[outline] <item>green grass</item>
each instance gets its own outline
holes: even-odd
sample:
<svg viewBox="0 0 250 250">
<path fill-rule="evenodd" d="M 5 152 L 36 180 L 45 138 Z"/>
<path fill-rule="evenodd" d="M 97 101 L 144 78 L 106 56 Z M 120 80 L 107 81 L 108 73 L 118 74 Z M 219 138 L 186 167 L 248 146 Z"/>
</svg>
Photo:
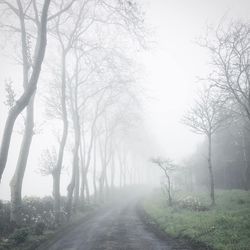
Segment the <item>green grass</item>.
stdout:
<svg viewBox="0 0 250 250">
<path fill-rule="evenodd" d="M 178 206 L 171 207 L 167 206 L 166 200 L 160 192 L 155 194 L 144 202 L 144 208 L 147 214 L 169 235 L 176 237 L 182 237 L 201 242 L 217 250 L 250 250 L 250 192 L 235 190 L 230 191 L 216 191 L 216 206 L 206 211 L 196 211 L 186 208 L 181 208 Z M 195 198 L 198 199 L 200 204 L 208 206 L 209 202 L 208 195 L 200 193 L 201 194 L 195 194 Z M 177 194 L 175 198 L 179 200 L 183 199 L 188 194 Z"/>
</svg>

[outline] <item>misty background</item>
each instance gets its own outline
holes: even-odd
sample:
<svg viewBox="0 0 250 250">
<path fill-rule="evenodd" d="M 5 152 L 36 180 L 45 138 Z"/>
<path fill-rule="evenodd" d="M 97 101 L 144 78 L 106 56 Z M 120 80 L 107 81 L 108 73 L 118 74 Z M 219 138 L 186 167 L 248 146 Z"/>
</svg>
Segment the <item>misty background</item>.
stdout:
<svg viewBox="0 0 250 250">
<path fill-rule="evenodd" d="M 240 18 L 244 20 L 249 17 L 250 2 L 246 0 L 234 0 L 206 1 L 192 0 L 188 1 L 180 0 L 150 0 L 141 2 L 145 12 L 145 21 L 149 40 L 146 50 L 138 50 L 137 54 L 133 56 L 138 67 L 136 74 L 136 84 L 143 89 L 142 108 L 142 118 L 134 129 L 136 136 L 130 136 L 128 140 L 131 145 L 135 145 L 134 154 L 141 157 L 142 165 L 151 165 L 148 161 L 152 155 L 166 155 L 180 164 L 197 150 L 197 146 L 203 141 L 203 137 L 194 134 L 184 125 L 180 121 L 187 108 L 192 104 L 197 87 L 200 83 L 197 77 L 205 77 L 209 71 L 208 55 L 204 49 L 197 45 L 197 40 L 205 35 L 208 27 L 217 25 L 223 18 L 227 20 Z M 51 125 L 44 115 L 44 109 L 41 104 L 42 100 L 39 93 L 43 91 L 43 83 L 46 79 L 46 75 L 42 75 L 39 81 L 38 95 L 35 104 L 35 127 L 36 133 L 33 139 L 23 186 L 23 195 L 40 196 L 50 195 L 52 191 L 52 176 L 41 176 L 38 170 L 41 153 L 55 142 L 51 135 L 50 128 L 56 129 L 58 125 Z M 22 76 L 21 68 L 12 56 L 17 47 L 9 44 L 1 38 L 0 71 L 0 111 L 1 115 L 0 126 L 2 132 L 8 108 L 4 105 L 5 97 L 5 79 L 11 79 L 16 90 L 21 89 L 20 80 Z M 9 181 L 13 175 L 20 146 L 22 123 L 21 117 L 15 127 L 15 133 L 12 139 L 7 166 L 0 187 L 0 198 L 6 200 L 10 199 Z M 62 175 L 62 185 L 66 186 L 70 171 L 66 169 Z M 49 69 L 50 65 L 43 65 L 43 69 Z M 62 194 L 66 194 L 66 188 L 63 188 Z"/>
</svg>

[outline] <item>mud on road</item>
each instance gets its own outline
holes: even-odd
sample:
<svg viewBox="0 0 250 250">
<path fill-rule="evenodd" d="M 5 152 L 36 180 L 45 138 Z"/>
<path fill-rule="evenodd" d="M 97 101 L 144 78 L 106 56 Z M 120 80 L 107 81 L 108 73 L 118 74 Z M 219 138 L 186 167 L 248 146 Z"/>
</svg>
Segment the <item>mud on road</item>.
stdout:
<svg viewBox="0 0 250 250">
<path fill-rule="evenodd" d="M 136 203 L 136 199 L 128 202 L 120 202 L 101 209 L 72 229 L 71 229 L 50 243 L 43 247 L 40 247 L 39 250 L 115 250 L 191 250 L 192 248 L 173 239 L 160 239 L 151 231 L 146 227 L 138 214 Z"/>
</svg>

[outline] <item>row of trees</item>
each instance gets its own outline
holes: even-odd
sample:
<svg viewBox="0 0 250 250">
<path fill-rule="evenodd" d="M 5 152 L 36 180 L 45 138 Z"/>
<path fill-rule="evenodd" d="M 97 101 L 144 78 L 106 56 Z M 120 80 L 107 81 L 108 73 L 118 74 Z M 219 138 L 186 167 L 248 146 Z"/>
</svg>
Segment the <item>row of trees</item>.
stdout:
<svg viewBox="0 0 250 250">
<path fill-rule="evenodd" d="M 129 151 L 127 141 L 124 137 L 128 136 L 130 129 L 138 118 L 139 100 L 135 96 L 135 67 L 128 55 L 143 45 L 142 34 L 143 18 L 139 7 L 136 2 L 124 0 L 101 1 L 91 0 L 54 1 L 49 0 L 41 1 L 36 0 L 24 1 L 17 0 L 15 4 L 1 0 L 2 18 L 2 27 L 4 32 L 13 34 L 14 44 L 19 38 L 21 45 L 21 56 L 19 60 L 22 66 L 23 92 L 17 95 L 11 83 L 6 86 L 9 111 L 2 137 L 0 156 L 0 180 L 5 169 L 14 125 L 17 118 L 26 110 L 25 123 L 21 146 L 15 172 L 10 184 L 11 190 L 11 220 L 17 224 L 21 222 L 22 190 L 23 180 L 30 151 L 34 130 L 35 99 L 37 95 L 43 98 L 47 116 L 57 129 L 56 136 L 58 143 L 49 148 L 43 153 L 41 167 L 43 173 L 51 174 L 53 178 L 54 213 L 56 225 L 60 223 L 60 215 L 62 210 L 60 188 L 62 169 L 67 157 L 71 159 L 71 176 L 67 191 L 67 201 L 66 210 L 68 217 L 85 201 L 89 201 L 89 173 L 92 168 L 94 196 L 104 199 L 106 193 L 118 183 L 121 187 L 126 184 L 138 181 L 138 169 L 129 166 Z M 50 69 L 41 71 L 42 65 L 47 65 Z M 73 157 L 66 155 L 70 151 Z M 120 170 L 115 171 L 118 165 Z M 119 173 L 119 183 L 117 180 Z"/>
<path fill-rule="evenodd" d="M 248 190 L 250 186 L 250 164 L 249 157 L 250 153 L 249 140 L 250 104 L 250 24 L 239 21 L 234 21 L 227 25 L 220 24 L 216 30 L 212 30 L 212 36 L 205 39 L 201 44 L 205 48 L 210 52 L 212 69 L 208 77 L 206 86 L 199 92 L 196 100 L 193 106 L 183 118 L 183 123 L 190 127 L 193 132 L 204 135 L 208 138 L 206 143 L 207 147 L 206 154 L 209 177 L 211 202 L 215 205 L 215 178 L 218 187 L 235 188 L 244 188 Z M 200 169 L 200 165 L 204 167 L 204 160 L 196 154 L 189 161 L 192 173 L 198 179 L 204 175 L 204 171 L 196 170 Z M 232 180 L 236 178 L 235 172 L 244 177 L 238 180 L 238 185 L 228 184 Z M 196 152 L 200 154 L 204 152 L 203 146 Z M 231 168 L 235 169 L 228 175 L 224 174 Z M 224 185 L 218 184 L 224 177 Z M 214 164 L 216 171 L 216 177 L 214 177 Z M 223 176 L 217 174 L 224 171 Z M 204 181 L 204 178 L 199 179 Z"/>
</svg>

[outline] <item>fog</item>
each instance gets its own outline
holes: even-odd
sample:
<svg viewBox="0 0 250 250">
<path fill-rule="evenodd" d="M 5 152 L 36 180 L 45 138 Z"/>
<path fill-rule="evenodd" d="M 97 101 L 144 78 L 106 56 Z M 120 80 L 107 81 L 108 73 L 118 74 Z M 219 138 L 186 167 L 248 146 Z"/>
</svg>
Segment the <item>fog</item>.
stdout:
<svg viewBox="0 0 250 250">
<path fill-rule="evenodd" d="M 106 0 L 0 0 L 0 216 L 0 249 L 88 249 L 217 249 L 249 249 L 250 153 L 250 2 L 246 0 Z M 57 230 L 63 227 L 63 233 Z"/>
<path fill-rule="evenodd" d="M 168 1 L 158 0 L 156 1 L 141 1 L 145 12 L 145 20 L 147 31 L 147 41 L 146 50 L 140 49 L 138 53 L 131 55 L 139 67 L 137 74 L 139 80 L 136 84 L 140 85 L 145 93 L 142 102 L 142 118 L 137 129 L 141 130 L 142 135 L 148 144 L 149 150 L 145 154 L 145 164 L 152 155 L 164 155 L 180 162 L 196 151 L 197 144 L 203 138 L 190 132 L 189 128 L 179 122 L 187 109 L 192 104 L 197 85 L 199 85 L 198 77 L 204 77 L 209 70 L 208 55 L 206 51 L 197 44 L 198 39 L 206 34 L 207 27 L 211 25 L 217 25 L 221 19 L 242 18 L 247 18 L 250 6 L 249 1 L 245 0 L 238 1 L 234 0 L 206 1 Z M 32 144 L 32 153 L 29 157 L 23 188 L 23 195 L 37 195 L 42 196 L 51 194 L 52 190 L 51 184 L 52 180 L 50 176 L 41 177 L 37 170 L 41 153 L 45 149 L 51 146 L 51 131 L 44 115 L 41 98 L 37 97 L 35 121 L 39 133 L 35 135 Z M 2 131 L 6 120 L 7 108 L 4 104 L 5 96 L 5 79 L 12 79 L 15 89 L 20 89 L 21 67 L 17 63 L 13 54 L 18 48 L 19 44 L 15 41 L 16 48 L 7 44 L 6 38 L 2 34 L 1 45 L 0 100 L 1 98 L 0 110 L 1 114 L 0 131 Z M 9 182 L 13 174 L 20 144 L 21 134 L 16 131 L 21 130 L 23 126 L 20 120 L 15 127 L 15 133 L 12 140 L 7 165 L 1 184 L 0 197 L 4 199 L 10 199 Z M 53 61 L 43 67 L 49 68 Z M 46 81 L 45 73 L 42 77 L 42 81 Z M 66 176 L 64 182 L 68 182 Z"/>
</svg>

